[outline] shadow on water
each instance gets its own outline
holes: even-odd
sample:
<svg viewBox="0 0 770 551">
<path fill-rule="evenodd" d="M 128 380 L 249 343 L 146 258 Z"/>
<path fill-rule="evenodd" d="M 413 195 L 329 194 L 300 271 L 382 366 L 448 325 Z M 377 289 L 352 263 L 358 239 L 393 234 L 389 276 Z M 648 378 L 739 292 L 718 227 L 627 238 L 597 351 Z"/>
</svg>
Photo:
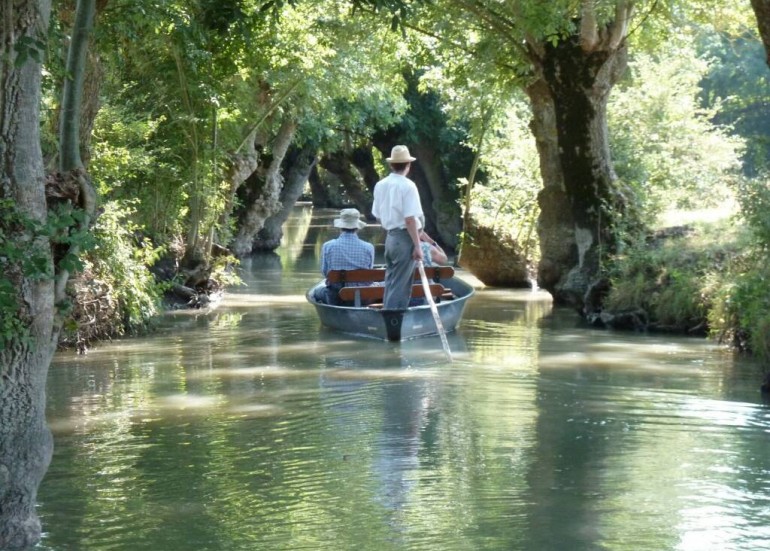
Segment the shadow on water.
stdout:
<svg viewBox="0 0 770 551">
<path fill-rule="evenodd" d="M 348 337 L 323 329 L 303 294 L 319 279 L 317 253 L 322 242 L 337 233 L 330 227 L 336 211 L 314 213 L 302 207 L 286 228 L 286 243 L 275 253 L 256 255 L 240 264 L 245 285 L 232 289 L 215 311 L 169 313 L 154 335 L 105 343 L 85 356 L 58 354 L 50 372 L 48 417 L 55 436 L 54 458 L 40 491 L 40 513 L 46 532 L 40 549 L 126 550 L 381 549 L 663 550 L 760 549 L 770 537 L 766 520 L 770 510 L 770 410 L 758 395 L 756 383 L 759 367 L 703 340 L 589 330 L 579 325 L 573 312 L 555 308 L 545 293 L 483 288 L 470 300 L 458 331 L 447 335 L 454 362 L 447 362 L 439 337 L 394 343 Z M 379 240 L 379 227 L 364 230 Z"/>
</svg>

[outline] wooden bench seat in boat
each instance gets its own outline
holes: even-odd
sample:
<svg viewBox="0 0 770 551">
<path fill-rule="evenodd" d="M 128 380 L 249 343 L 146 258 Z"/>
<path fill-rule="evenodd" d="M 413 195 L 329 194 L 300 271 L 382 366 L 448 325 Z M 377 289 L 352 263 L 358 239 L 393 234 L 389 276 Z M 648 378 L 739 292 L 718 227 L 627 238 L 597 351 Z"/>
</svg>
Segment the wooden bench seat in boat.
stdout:
<svg viewBox="0 0 770 551">
<path fill-rule="evenodd" d="M 360 306 L 363 304 L 382 302 L 384 294 L 384 286 L 349 286 L 342 288 L 339 292 L 340 299 L 347 302 L 353 302 L 355 306 Z M 434 283 L 429 286 L 430 292 L 436 301 L 442 298 L 451 298 L 451 291 L 445 289 L 443 285 Z M 416 284 L 412 286 L 411 298 L 421 298 L 425 297 L 424 289 L 421 284 Z M 450 296 L 445 296 L 448 291 Z"/>
<path fill-rule="evenodd" d="M 379 282 L 384 281 L 385 275 L 385 268 L 376 268 L 374 269 L 340 270 L 332 270 L 327 274 L 326 279 L 329 284 L 338 283 L 346 284 L 351 283 L 356 283 Z M 424 268 L 427 278 L 437 283 L 442 279 L 451 279 L 454 275 L 454 269 L 450 266 L 426 266 Z M 420 281 L 421 277 L 418 269 L 415 269 L 414 278 L 416 281 Z"/>
</svg>

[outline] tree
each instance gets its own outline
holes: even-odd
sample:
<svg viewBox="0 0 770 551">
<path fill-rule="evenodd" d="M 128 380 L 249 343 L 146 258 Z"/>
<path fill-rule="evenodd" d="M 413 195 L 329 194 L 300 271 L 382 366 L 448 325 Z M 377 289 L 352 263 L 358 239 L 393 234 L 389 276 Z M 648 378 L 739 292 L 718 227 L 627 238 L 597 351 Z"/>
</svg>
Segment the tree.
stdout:
<svg viewBox="0 0 770 551">
<path fill-rule="evenodd" d="M 375 27 L 373 22 L 351 17 L 348 6 L 335 2 L 288 5 L 281 12 L 281 27 L 258 54 L 270 60 L 259 86 L 276 97 L 291 83 L 292 88 L 275 117 L 276 126 L 265 146 L 267 164 L 249 178 L 251 189 L 241 195 L 245 208 L 240 212 L 232 249 L 238 257 L 252 252 L 258 234 L 267 220 L 280 213 L 283 175 L 280 169 L 288 147 L 293 142 L 298 148 L 307 141 L 317 142 L 319 150 L 329 155 L 351 151 L 364 142 L 379 128 L 392 123 L 394 113 L 403 108 L 403 99 L 399 93 L 404 86 L 396 56 L 397 41 L 391 33 Z"/>
<path fill-rule="evenodd" d="M 5 207 L 0 223 L 0 259 L 4 275 L 0 283 L 0 317 L 3 321 L 0 348 L 3 386 L 0 390 L 0 414 L 3 420 L 0 432 L 0 547 L 13 549 L 29 546 L 39 539 L 41 527 L 35 511 L 35 495 L 52 455 L 52 437 L 45 423 L 45 386 L 47 373 L 69 305 L 66 289 L 70 274 L 79 265 L 78 256 L 88 239 L 88 230 L 96 207 L 96 196 L 80 155 L 82 106 L 88 44 L 95 11 L 95 0 L 78 0 L 67 62 L 67 77 L 63 85 L 59 140 L 59 171 L 45 178 L 40 136 L 41 64 L 51 6 L 47 1 L 33 2 L 23 8 L 1 14 L 3 20 L 14 24 L 2 26 L 2 134 L 0 152 L 4 160 L 0 202 Z"/>
<path fill-rule="evenodd" d="M 501 3 L 483 0 L 449 0 L 423 8 L 413 25 L 429 37 L 429 48 L 452 51 L 455 58 L 447 73 L 460 82 L 486 81 L 493 96 L 484 102 L 488 105 L 508 105 L 504 97 L 514 86 L 526 90 L 532 112 L 531 128 L 538 148 L 543 188 L 539 195 L 540 217 L 538 226 L 541 252 L 538 281 L 559 302 L 581 307 L 587 290 L 602 274 L 603 262 L 616 246 L 614 227 L 624 208 L 624 199 L 611 164 L 607 124 L 607 101 L 611 90 L 625 70 L 631 17 L 639 3 L 622 0 L 601 3 L 592 1 L 535 3 L 523 1 Z M 482 110 L 475 117 L 482 120 L 490 115 Z"/>
<path fill-rule="evenodd" d="M 764 44 L 767 56 L 766 60 L 768 65 L 770 65 L 770 0 L 751 0 L 751 4 L 755 14 L 758 28 L 763 44 Z"/>
<path fill-rule="evenodd" d="M 76 14 L 67 62 L 67 75 L 63 87 L 59 139 L 59 176 L 68 188 L 69 181 L 76 191 L 75 200 L 81 209 L 77 216 L 77 231 L 82 233 L 87 232 L 96 209 L 96 194 L 81 158 L 81 139 L 80 123 L 82 115 L 83 92 L 87 62 L 88 44 L 95 14 L 95 0 L 78 0 Z M 74 239 L 66 252 L 68 263 L 60 263 L 56 276 L 55 301 L 60 303 L 66 300 L 65 292 L 71 269 L 72 260 L 78 257 L 81 247 L 80 240 Z M 72 207 L 72 201 L 68 201 L 68 207 Z"/>
<path fill-rule="evenodd" d="M 366 103 L 369 112 L 394 112 L 402 99 L 398 96 L 400 75 L 395 62 L 381 52 L 397 42 L 384 28 L 378 41 L 361 41 L 372 37 L 372 25 L 349 17 L 349 7 L 335 2 L 305 3 L 270 2 L 263 10 L 260 3 L 175 0 L 161 5 L 139 6 L 116 4 L 105 12 L 109 32 L 102 48 L 110 63 L 110 91 L 114 93 L 115 103 L 106 107 L 112 112 L 128 107 L 126 115 L 141 113 L 154 124 L 145 139 L 151 161 L 138 174 L 128 166 L 109 194 L 141 199 L 148 225 L 158 225 L 160 239 L 185 234 L 188 256 L 212 241 L 231 246 L 240 255 L 248 254 L 265 220 L 280 210 L 282 156 L 292 142 L 300 148 L 306 138 L 324 146 L 340 147 L 373 116 L 364 116 L 357 104 Z M 238 192 L 246 180 L 253 189 Z M 125 36 L 142 36 L 141 40 L 125 40 Z"/>
<path fill-rule="evenodd" d="M 0 549 L 22 549 L 36 543 L 40 537 L 41 527 L 35 508 L 37 489 L 47 469 L 52 453 L 52 437 L 45 421 L 45 387 L 47 372 L 56 347 L 59 330 L 54 299 L 54 262 L 50 236 L 49 212 L 46 204 L 45 177 L 40 143 L 39 114 L 42 57 L 51 8 L 50 0 L 37 0 L 26 2 L 3 2 L 0 17 L 4 22 L 0 34 L 0 157 L 2 161 L 0 192 L 0 292 L 0 440 Z"/>
<path fill-rule="evenodd" d="M 579 28 L 574 28 L 568 36 L 554 44 L 544 37 L 527 40 L 527 51 L 535 69 L 535 81 L 526 88 L 533 110 L 533 131 L 539 149 L 544 188 L 539 194 L 541 259 L 538 269 L 538 283 L 552 293 L 557 301 L 582 308 L 585 294 L 602 274 L 602 262 L 616 250 L 617 242 L 613 230 L 625 208 L 610 157 L 607 121 L 607 103 L 611 89 L 625 70 L 627 53 L 626 39 L 633 3 L 619 1 L 613 15 L 595 13 L 592 2 L 582 2 Z"/>
<path fill-rule="evenodd" d="M 770 91 L 767 86 L 770 76 L 765 60 L 764 47 L 756 35 L 756 30 L 746 26 L 734 34 L 715 30 L 703 29 L 698 41 L 700 56 L 711 60 L 708 72 L 702 77 L 700 96 L 703 107 L 714 110 L 713 120 L 717 124 L 729 127 L 733 135 L 741 136 L 747 141 L 743 159 L 743 173 L 749 177 L 756 177 L 770 166 L 770 137 L 767 132 L 770 122 Z"/>
</svg>

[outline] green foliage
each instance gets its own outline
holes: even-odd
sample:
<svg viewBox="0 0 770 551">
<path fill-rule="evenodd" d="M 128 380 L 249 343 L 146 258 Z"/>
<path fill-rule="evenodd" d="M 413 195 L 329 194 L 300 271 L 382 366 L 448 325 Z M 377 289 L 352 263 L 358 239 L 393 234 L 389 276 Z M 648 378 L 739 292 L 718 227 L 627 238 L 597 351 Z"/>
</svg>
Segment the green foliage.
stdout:
<svg viewBox="0 0 770 551">
<path fill-rule="evenodd" d="M 65 251 L 57 260 L 56 270 L 62 269 L 72 273 L 82 268 L 81 258 L 70 251 L 74 247 L 81 252 L 89 250 L 95 245 L 93 236 L 85 223 L 86 214 L 82 209 L 74 207 L 68 202 L 56 206 L 49 210 L 47 222 L 43 229 L 43 234 L 48 237 L 52 245 L 58 246 Z"/>
<path fill-rule="evenodd" d="M 19 210 L 12 200 L 2 200 L 0 204 L 0 267 L 3 275 L 0 279 L 0 349 L 13 340 L 26 338 L 28 321 L 21 318 L 18 300 L 18 289 L 12 278 L 18 281 L 25 279 L 33 281 L 54 278 L 54 271 L 65 270 L 72 272 L 82 268 L 81 258 L 70 251 L 74 245 L 81 251 L 89 249 L 94 243 L 91 234 L 82 225 L 85 215 L 84 211 L 73 207 L 68 203 L 61 204 L 49 211 L 47 220 L 43 223 L 34 220 Z M 51 264 L 50 247 L 57 253 L 56 266 Z M 60 314 L 69 305 L 59 304 Z"/>
<path fill-rule="evenodd" d="M 720 287 L 718 281 L 722 273 L 730 269 L 734 259 L 745 243 L 745 235 L 734 224 L 732 220 L 725 219 L 714 223 L 697 224 L 675 233 L 640 240 L 627 247 L 623 254 L 614 259 L 610 276 L 612 287 L 604 306 L 611 311 L 621 311 L 642 308 L 649 314 L 651 326 L 684 332 L 706 326 L 716 302 Z"/>
<path fill-rule="evenodd" d="M 93 229 L 96 245 L 85 261 L 92 277 L 105 282 L 111 294 L 118 303 L 119 317 L 123 324 L 117 327 L 119 335 L 124 331 L 133 332 L 146 327 L 153 316 L 157 314 L 160 302 L 161 291 L 148 269 L 158 258 L 162 251 L 154 246 L 149 239 L 140 235 L 138 227 L 131 219 L 136 213 L 132 203 L 112 201 L 105 204 L 104 209 Z"/>
<path fill-rule="evenodd" d="M 141 207 L 134 210 L 133 222 L 160 239 L 182 232 L 182 218 L 185 204 L 179 155 L 175 152 L 171 143 L 160 137 L 158 129 L 166 120 L 165 116 L 150 118 L 142 105 L 147 98 L 137 97 L 127 88 L 114 92 L 114 99 L 102 107 L 95 122 L 93 152 L 90 172 L 100 197 L 107 201 L 137 201 Z"/>
<path fill-rule="evenodd" d="M 56 220 L 48 227 L 34 220 L 22 213 L 11 200 L 1 200 L 0 205 L 0 262 L 3 266 L 3 274 L 13 269 L 17 269 L 22 276 L 35 280 L 52 277 L 52 272 L 48 257 L 40 247 L 32 245 L 37 239 L 50 234 L 56 225 Z M 28 236 L 26 240 L 17 239 L 19 235 Z"/>
<path fill-rule="evenodd" d="M 767 108 L 770 98 L 768 87 L 770 76 L 766 62 L 766 53 L 763 45 L 756 35 L 756 27 L 744 28 L 736 35 L 705 28 L 699 35 L 698 46 L 701 57 L 711 60 L 708 72 L 704 74 L 700 84 L 701 88 L 700 100 L 707 109 L 718 109 L 712 117 L 716 123 L 729 126 L 734 134 L 745 139 L 747 144 L 742 158 L 744 174 L 754 176 L 770 168 L 770 139 L 766 130 L 770 125 L 770 112 Z"/>
<path fill-rule="evenodd" d="M 3 274 L 0 278 L 0 350 L 4 349 L 12 342 L 18 340 L 25 341 L 28 337 L 28 328 L 18 316 L 18 306 L 16 289 L 11 281 L 6 278 L 5 269 Z"/>
<path fill-rule="evenodd" d="M 737 189 L 737 195 L 742 214 L 752 231 L 755 239 L 755 248 L 763 253 L 770 254 L 770 219 L 768 215 L 770 207 L 770 189 L 767 178 L 757 178 L 755 179 L 743 179 Z"/>
<path fill-rule="evenodd" d="M 39 39 L 33 36 L 20 36 L 15 40 L 14 47 L 16 54 L 16 58 L 14 62 L 16 67 L 20 67 L 30 59 L 38 63 L 42 62 L 46 47 L 45 43 Z"/>
<path fill-rule="evenodd" d="M 683 45 L 667 45 L 658 56 L 636 55 L 629 65 L 629 76 L 613 93 L 608 108 L 611 144 L 615 170 L 619 177 L 641 201 L 641 207 L 650 217 L 667 208 L 685 209 L 718 206 L 731 197 L 730 184 L 735 181 L 740 162 L 742 140 L 728 135 L 726 131 L 710 122 L 714 112 L 700 108 L 697 101 L 700 77 L 707 69 L 707 63 L 697 60 L 693 48 Z"/>
<path fill-rule="evenodd" d="M 748 350 L 764 360 L 770 360 L 770 222 L 767 214 L 770 210 L 770 187 L 765 179 L 744 180 L 738 190 L 742 216 L 750 231 L 750 237 L 741 249 L 741 254 L 736 255 L 729 270 L 725 271 L 718 280 L 718 292 L 714 308 L 709 317 L 713 333 L 717 338 L 731 342 L 739 348 Z"/>
<path fill-rule="evenodd" d="M 765 361 L 770 360 L 770 282 L 770 271 L 766 260 L 760 261 L 756 258 L 742 257 L 737 259 L 733 271 L 720 280 L 719 290 L 713 310 L 708 314 L 713 336 L 723 342 L 728 342 L 741 350 L 748 351 Z"/>
<path fill-rule="evenodd" d="M 484 178 L 472 189 L 471 208 L 472 216 L 479 225 L 492 228 L 499 232 L 504 232 L 517 241 L 530 261 L 536 263 L 539 256 L 536 227 L 539 210 L 536 197 L 542 186 L 539 169 L 539 160 L 534 140 L 527 126 L 529 111 L 522 97 L 511 103 L 504 115 L 493 119 L 485 136 L 481 157 Z"/>
<path fill-rule="evenodd" d="M 236 269 L 240 262 L 238 259 L 230 255 L 225 256 L 218 256 L 213 259 L 211 268 L 212 269 L 210 278 L 222 287 L 227 287 L 245 284 L 239 275 Z"/>
<path fill-rule="evenodd" d="M 350 16 L 349 7 L 342 3 L 299 3 L 282 11 L 280 31 L 276 33 L 271 48 L 277 61 L 268 74 L 270 79 L 298 83 L 289 101 L 298 116 L 300 130 L 297 145 L 309 140 L 327 151 L 335 151 L 364 141 L 379 129 L 386 128 L 395 123 L 406 112 L 407 106 L 403 93 L 407 86 L 402 75 L 403 68 L 399 58 L 400 41 L 398 35 L 389 32 L 372 19 Z"/>
<path fill-rule="evenodd" d="M 310 141 L 333 151 L 391 124 L 405 109 L 400 63 L 395 55 L 384 55 L 398 46 L 397 38 L 366 18 L 351 18 L 346 3 L 204 1 L 109 5 L 101 18 L 98 39 L 108 76 L 105 86 L 105 101 L 95 124 L 91 170 L 105 197 L 111 200 L 139 199 L 137 222 L 159 240 L 187 234 L 191 226 L 199 224 L 199 235 L 208 235 L 211 227 L 221 236 L 219 224 L 227 218 L 231 189 L 225 174 L 228 159 L 255 130 L 263 163 L 270 158 L 270 142 L 286 113 L 297 121 L 300 134 L 295 143 Z"/>
</svg>

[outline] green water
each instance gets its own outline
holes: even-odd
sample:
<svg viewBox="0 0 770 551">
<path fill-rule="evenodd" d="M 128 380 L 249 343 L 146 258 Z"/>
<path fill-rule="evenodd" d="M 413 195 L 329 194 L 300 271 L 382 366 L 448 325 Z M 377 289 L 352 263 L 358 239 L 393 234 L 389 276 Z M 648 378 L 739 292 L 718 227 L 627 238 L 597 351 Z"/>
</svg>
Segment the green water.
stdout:
<svg viewBox="0 0 770 551">
<path fill-rule="evenodd" d="M 58 354 L 49 376 L 49 419 L 55 438 L 54 458 L 38 495 L 45 533 L 40 550 L 629 550 L 770 550 L 770 412 L 758 391 L 761 368 L 703 340 L 597 331 L 579 327 L 572 311 L 553 310 L 547 295 L 522 291 L 482 289 L 471 299 L 458 332 L 448 338 L 454 361 L 448 364 L 438 337 L 400 344 L 351 339 L 322 330 L 303 293 L 318 278 L 316 255 L 330 220 L 299 212 L 278 255 L 252 259 L 241 266 L 246 285 L 232 290 L 215 312 L 169 314 L 153 336 L 106 343 L 84 355 Z"/>
</svg>

